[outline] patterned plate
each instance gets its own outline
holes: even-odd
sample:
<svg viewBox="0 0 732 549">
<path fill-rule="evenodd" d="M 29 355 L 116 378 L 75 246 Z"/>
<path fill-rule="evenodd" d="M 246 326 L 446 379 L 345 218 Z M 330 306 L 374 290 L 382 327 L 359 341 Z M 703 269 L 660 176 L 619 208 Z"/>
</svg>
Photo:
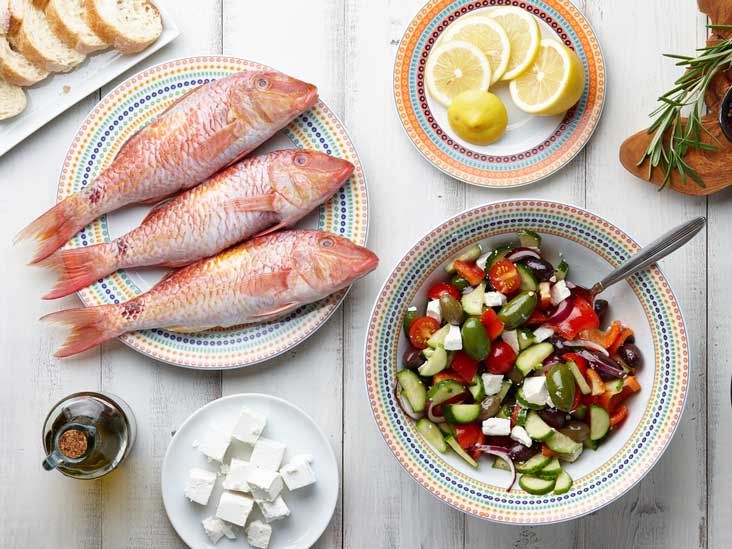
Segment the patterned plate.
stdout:
<svg viewBox="0 0 732 549">
<path fill-rule="evenodd" d="M 519 229 L 531 229 L 543 235 L 542 249 L 553 262 L 558 260 L 560 251 L 570 264 L 570 279 L 582 285 L 590 285 L 638 250 L 639 246 L 620 229 L 596 215 L 575 206 L 546 201 L 518 200 L 489 204 L 465 212 L 441 224 L 408 250 L 386 281 L 376 301 L 366 334 L 365 361 L 367 390 L 376 422 L 391 452 L 414 479 L 442 501 L 469 514 L 489 520 L 518 524 L 553 523 L 578 517 L 599 509 L 625 493 L 651 469 L 667 446 L 679 422 L 686 399 L 689 367 L 687 338 L 679 306 L 664 275 L 655 267 L 633 276 L 627 283 L 617 284 L 602 294 L 610 303 L 610 315 L 632 327 L 645 361 L 637 376 L 643 390 L 628 401 L 629 415 L 625 423 L 608 437 L 596 451 L 586 450 L 575 463 L 564 464 L 575 483 L 566 495 L 532 496 L 516 486 L 508 493 L 509 473 L 492 468 L 490 460 L 483 458 L 478 469 L 473 469 L 453 453 L 438 454 L 417 431 L 413 421 L 400 410 L 393 393 L 395 375 L 407 343 L 401 328 L 403 315 L 411 304 L 424 308 L 426 287 L 446 277 L 442 266 L 467 246 L 481 241 L 489 250 L 514 237 Z"/>
<path fill-rule="evenodd" d="M 540 180 L 565 166 L 589 140 L 600 118 L 605 98 L 605 68 L 599 44 L 588 22 L 569 0 L 430 0 L 410 23 L 401 41 L 394 66 L 394 94 L 398 114 L 409 137 L 422 155 L 444 173 L 468 183 L 489 187 L 514 187 Z M 487 146 L 475 146 L 458 138 L 448 125 L 446 109 L 431 98 L 424 83 L 424 74 L 427 58 L 447 27 L 459 18 L 473 15 L 478 11 L 506 5 L 518 6 L 537 17 L 544 38 L 559 40 L 577 53 L 585 69 L 586 81 L 585 90 L 578 104 L 563 116 L 543 117 L 527 115 L 513 106 L 506 83 L 499 83 L 490 89 L 504 101 L 509 115 L 508 130 L 498 142 Z"/>
<path fill-rule="evenodd" d="M 242 70 L 268 68 L 254 62 L 230 57 L 214 56 L 175 60 L 152 67 L 130 78 L 107 95 L 86 118 L 74 139 L 64 163 L 58 189 L 58 201 L 84 187 L 112 160 L 126 139 L 193 87 Z M 317 303 L 302 307 L 282 319 L 267 323 L 185 335 L 157 329 L 127 334 L 119 339 L 137 351 L 161 361 L 187 367 L 216 369 L 246 366 L 269 359 L 300 343 L 322 326 L 342 301 L 347 291 L 343 290 Z M 325 103 L 319 101 L 312 109 L 299 117 L 271 141 L 277 148 L 296 147 L 315 149 L 349 160 L 356 166 L 353 176 L 334 198 L 303 223 L 344 236 L 361 245 L 366 243 L 368 224 L 368 202 L 365 178 L 355 149 L 344 127 Z M 86 306 L 123 302 L 150 288 L 161 275 L 159 271 L 123 271 L 111 275 L 78 293 Z M 149 208 L 127 208 L 100 218 L 80 232 L 70 243 L 71 247 L 87 246 L 107 241 L 134 228 Z M 264 148 L 273 148 L 269 142 Z"/>
</svg>

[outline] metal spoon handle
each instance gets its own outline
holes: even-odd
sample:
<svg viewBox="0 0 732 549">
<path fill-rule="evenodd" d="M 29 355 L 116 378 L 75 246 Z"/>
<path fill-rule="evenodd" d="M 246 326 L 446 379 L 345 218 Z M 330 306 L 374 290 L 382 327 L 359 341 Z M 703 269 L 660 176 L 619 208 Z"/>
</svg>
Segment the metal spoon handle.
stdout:
<svg viewBox="0 0 732 549">
<path fill-rule="evenodd" d="M 622 264 L 599 282 L 594 285 L 591 290 L 594 295 L 598 294 L 610 286 L 636 273 L 670 254 L 691 240 L 706 224 L 706 217 L 698 217 L 670 231 L 644 248 L 638 253 Z"/>
</svg>

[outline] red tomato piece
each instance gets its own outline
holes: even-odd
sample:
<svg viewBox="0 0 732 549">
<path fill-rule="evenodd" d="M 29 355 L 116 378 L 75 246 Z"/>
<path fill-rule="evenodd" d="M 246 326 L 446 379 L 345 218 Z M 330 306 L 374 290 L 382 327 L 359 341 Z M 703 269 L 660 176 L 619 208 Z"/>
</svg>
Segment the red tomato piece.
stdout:
<svg viewBox="0 0 732 549">
<path fill-rule="evenodd" d="M 438 321 L 430 317 L 419 317 L 414 320 L 410 326 L 408 335 L 411 345 L 418 349 L 425 349 L 427 346 L 427 342 L 434 333 L 439 330 L 440 326 Z"/>
<path fill-rule="evenodd" d="M 468 281 L 468 283 L 475 286 L 485 279 L 485 271 L 479 267 L 473 262 L 469 262 L 461 260 L 454 260 L 454 266 L 458 274 Z"/>
<path fill-rule="evenodd" d="M 487 371 L 493 374 L 504 374 L 508 372 L 512 369 L 516 359 L 516 354 L 512 348 L 507 343 L 500 341 L 493 345 L 489 354 L 485 361 Z"/>
<path fill-rule="evenodd" d="M 519 290 L 521 282 L 520 276 L 516 267 L 510 260 L 499 260 L 492 265 L 489 272 L 489 279 L 494 288 L 498 291 L 507 295 L 511 295 L 515 293 Z"/>
<path fill-rule="evenodd" d="M 481 317 L 481 322 L 485 328 L 491 341 L 495 340 L 503 331 L 504 327 L 504 323 L 498 317 L 496 312 L 492 308 L 488 308 Z"/>
<path fill-rule="evenodd" d="M 515 425 L 516 425 L 518 417 L 519 414 L 521 409 L 521 405 L 517 402 L 516 402 L 513 407 L 510 419 L 510 424 L 512 429 Z"/>
<path fill-rule="evenodd" d="M 431 299 L 438 299 L 445 293 L 450 295 L 457 300 L 459 300 L 461 296 L 459 290 L 450 284 L 446 283 L 438 283 L 432 286 L 428 292 L 428 297 Z"/>
<path fill-rule="evenodd" d="M 555 327 L 555 332 L 566 339 L 571 340 L 575 338 L 580 331 L 598 328 L 600 323 L 599 319 L 592 306 L 584 299 L 580 297 L 575 297 L 574 302 L 574 306 L 568 317 L 556 324 L 550 323 Z"/>
<path fill-rule="evenodd" d="M 587 377 L 587 371 L 588 367 L 587 362 L 583 357 L 575 353 L 563 353 L 562 358 L 566 361 L 573 361 L 582 375 L 586 379 Z"/>
<path fill-rule="evenodd" d="M 450 368 L 456 373 L 467 383 L 470 384 L 477 373 L 479 361 L 471 357 L 461 350 L 458 350 L 453 356 Z"/>
<path fill-rule="evenodd" d="M 460 447 L 467 450 L 478 444 L 478 441 L 483 434 L 481 428 L 478 423 L 472 423 L 468 424 L 455 426 L 456 433 L 455 436 Z"/>
<path fill-rule="evenodd" d="M 433 376 L 433 385 L 445 380 L 453 380 L 459 383 L 464 383 L 463 378 L 454 371 L 450 369 L 446 369 Z"/>
<path fill-rule="evenodd" d="M 476 440 L 476 445 L 481 445 L 485 444 L 485 436 L 483 432 L 481 430 Z M 476 460 L 480 457 L 479 456 L 483 454 L 483 452 L 479 450 L 473 450 L 468 452 L 471 457 L 475 460 Z"/>
<path fill-rule="evenodd" d="M 551 457 L 557 457 L 561 454 L 559 454 L 550 449 L 546 444 L 547 443 L 542 443 L 541 452 L 544 456 Z"/>
<path fill-rule="evenodd" d="M 547 321 L 549 317 L 545 313 L 536 308 L 526 322 L 526 325 L 530 327 L 543 325 Z"/>
</svg>

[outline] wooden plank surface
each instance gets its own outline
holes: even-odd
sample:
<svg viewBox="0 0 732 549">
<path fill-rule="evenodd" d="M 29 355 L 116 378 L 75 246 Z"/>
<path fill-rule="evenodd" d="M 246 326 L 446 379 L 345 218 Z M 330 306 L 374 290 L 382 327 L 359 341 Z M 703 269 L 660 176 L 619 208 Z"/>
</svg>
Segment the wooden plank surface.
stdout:
<svg viewBox="0 0 732 549">
<path fill-rule="evenodd" d="M 726 456 L 732 449 L 730 422 L 730 294 L 727 288 L 732 265 L 728 242 L 732 226 L 732 193 L 694 200 L 669 192 L 660 193 L 626 174 L 617 161 L 617 148 L 626 135 L 644 125 L 658 93 L 669 86 L 679 72 L 661 52 L 690 52 L 704 40 L 703 22 L 692 0 L 576 0 L 602 42 L 608 73 L 608 99 L 601 124 L 589 145 L 567 168 L 542 183 L 512 191 L 493 191 L 463 185 L 440 173 L 421 158 L 403 132 L 392 104 L 392 65 L 401 34 L 423 2 L 419 0 L 329 0 L 262 2 L 231 0 L 159 0 L 169 8 L 183 32 L 178 40 L 148 60 L 146 65 L 185 55 L 222 52 L 259 61 L 318 84 L 321 95 L 348 127 L 367 173 L 371 210 L 369 245 L 382 259 L 378 270 L 353 289 L 337 314 L 305 344 L 265 364 L 237 372 L 199 373 L 155 363 L 114 342 L 66 364 L 49 357 L 62 334 L 35 322 L 41 314 L 76 304 L 76 297 L 44 304 L 37 298 L 51 283 L 50 275 L 23 266 L 28 250 L 11 246 L 11 235 L 54 201 L 56 179 L 70 139 L 99 96 L 88 98 L 0 159 L 0 226 L 3 230 L 0 305 L 0 397 L 2 401 L 0 491 L 13 496 L 0 498 L 0 547 L 181 547 L 161 507 L 159 468 L 172 431 L 195 409 L 220 395 L 254 391 L 282 396 L 306 410 L 327 433 L 341 463 L 341 498 L 333 520 L 317 546 L 322 548 L 505 547 L 715 547 L 732 547 L 732 513 L 728 493 L 732 478 Z M 412 481 L 390 454 L 375 427 L 365 395 L 362 356 L 365 329 L 372 304 L 385 277 L 407 248 L 431 227 L 463 209 L 498 199 L 536 197 L 570 202 L 591 209 L 623 227 L 642 244 L 683 219 L 708 214 L 709 231 L 661 264 L 680 300 L 691 339 L 692 379 L 685 415 L 677 435 L 655 469 L 625 497 L 589 517 L 563 525 L 525 528 L 484 523 L 444 506 Z M 47 409 L 59 398 L 76 390 L 101 388 L 121 395 L 133 405 L 140 427 L 136 450 L 124 467 L 100 482 L 80 483 L 40 470 L 39 430 Z"/>
</svg>

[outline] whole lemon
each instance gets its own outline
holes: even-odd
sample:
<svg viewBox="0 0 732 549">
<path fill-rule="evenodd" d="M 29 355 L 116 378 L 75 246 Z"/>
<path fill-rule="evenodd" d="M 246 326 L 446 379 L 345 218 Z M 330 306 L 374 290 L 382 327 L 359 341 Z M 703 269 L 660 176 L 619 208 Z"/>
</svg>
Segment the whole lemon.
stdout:
<svg viewBox="0 0 732 549">
<path fill-rule="evenodd" d="M 506 109 L 503 103 L 495 94 L 477 89 L 465 91 L 456 96 L 448 110 L 448 118 L 450 125 L 457 135 L 466 141 L 478 145 L 487 145 L 496 141 L 502 136 L 506 129 L 508 122 L 508 117 Z"/>
</svg>

